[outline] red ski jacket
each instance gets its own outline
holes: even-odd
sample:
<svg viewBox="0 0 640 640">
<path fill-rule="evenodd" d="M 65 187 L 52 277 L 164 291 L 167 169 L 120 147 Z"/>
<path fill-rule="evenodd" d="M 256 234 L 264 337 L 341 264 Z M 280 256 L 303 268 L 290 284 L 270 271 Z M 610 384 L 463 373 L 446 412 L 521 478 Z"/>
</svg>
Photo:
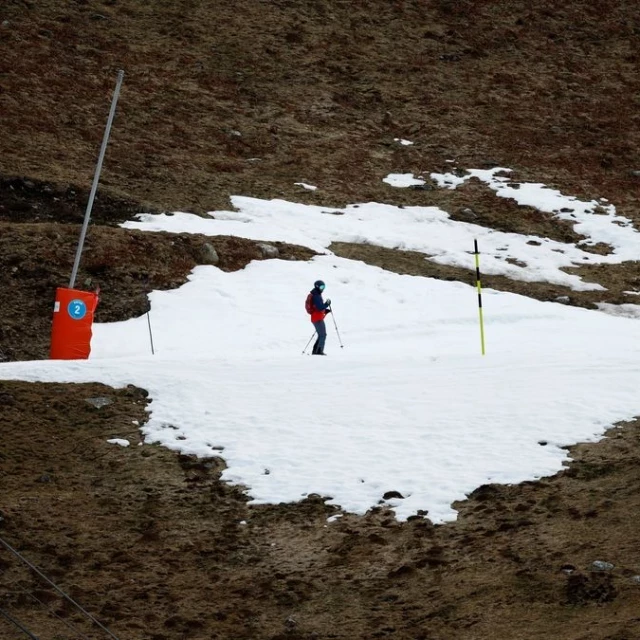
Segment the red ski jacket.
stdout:
<svg viewBox="0 0 640 640">
<path fill-rule="evenodd" d="M 331 305 L 323 301 L 321 292 L 317 289 L 313 289 L 311 292 L 312 296 L 313 311 L 311 314 L 311 322 L 313 323 L 318 322 L 324 319 L 327 314 L 326 309 Z"/>
</svg>

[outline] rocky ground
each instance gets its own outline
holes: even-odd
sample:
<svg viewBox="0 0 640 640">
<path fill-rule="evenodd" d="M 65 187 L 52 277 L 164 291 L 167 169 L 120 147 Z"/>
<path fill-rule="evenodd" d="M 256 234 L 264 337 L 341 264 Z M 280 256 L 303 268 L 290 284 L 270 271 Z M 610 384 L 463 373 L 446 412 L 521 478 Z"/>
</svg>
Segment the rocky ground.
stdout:
<svg viewBox="0 0 640 640">
<path fill-rule="evenodd" d="M 255 242 L 236 238 L 140 233 L 117 227 L 139 211 L 228 209 L 233 194 L 337 206 L 371 200 L 399 205 L 438 205 L 455 217 L 498 229 L 574 242 L 581 239 L 569 225 L 499 198 L 475 180 L 454 191 L 431 188 L 428 174 L 458 168 L 509 166 L 516 180 L 539 181 L 585 199 L 608 198 L 622 214 L 639 224 L 638 124 L 640 8 L 626 0 L 578 1 L 561 5 L 548 1 L 388 0 L 242 0 L 232 3 L 181 0 L 147 3 L 137 0 L 7 0 L 0 8 L 0 361 L 46 358 L 55 287 L 67 285 L 117 69 L 125 69 L 124 84 L 77 284 L 102 291 L 97 321 L 119 320 L 145 313 L 149 290 L 179 286 L 196 264 L 211 263 L 214 249 L 219 268 L 232 271 L 266 255 Z M 243 489 L 219 482 L 223 459 L 199 460 L 141 442 L 139 426 L 145 419 L 145 391 L 133 388 L 0 382 L 0 539 L 36 566 L 121 640 L 295 639 L 508 640 L 541 638 L 630 640 L 640 637 L 640 554 L 634 519 L 640 505 L 640 422 L 615 426 L 601 443 L 572 447 L 571 462 L 558 476 L 516 486 L 483 486 L 460 505 L 458 522 L 436 527 L 420 516 L 400 524 L 385 510 L 326 521 L 336 511 L 317 496 L 298 504 L 249 507 Z M 3 544 L 0 548 L 0 637 L 63 640 L 112 637 L 86 619 Z M 637 301 L 624 292 L 640 286 L 640 262 L 581 269 L 582 277 L 608 287 L 606 291 L 580 292 L 486 277 L 483 285 L 580 306 Z M 410 252 L 339 243 L 332 251 L 403 273 L 473 282 L 474 273 L 438 265 Z M 426 177 L 426 189 L 392 189 L 381 178 L 402 171 Z M 312 251 L 278 243 L 281 258 L 306 260 Z M 132 441 L 127 449 L 105 442 L 116 437 Z M 312 193 L 294 183 L 318 185 Z"/>
</svg>

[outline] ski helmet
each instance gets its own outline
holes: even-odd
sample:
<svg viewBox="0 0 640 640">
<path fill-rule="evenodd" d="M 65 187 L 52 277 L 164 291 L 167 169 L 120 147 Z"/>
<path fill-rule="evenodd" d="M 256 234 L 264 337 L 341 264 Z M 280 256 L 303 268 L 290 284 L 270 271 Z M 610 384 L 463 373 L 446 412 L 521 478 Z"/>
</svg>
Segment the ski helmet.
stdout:
<svg viewBox="0 0 640 640">
<path fill-rule="evenodd" d="M 314 287 L 320 290 L 320 291 L 324 290 L 325 287 L 325 283 L 321 280 L 316 280 L 318 281 L 314 282 Z"/>
</svg>

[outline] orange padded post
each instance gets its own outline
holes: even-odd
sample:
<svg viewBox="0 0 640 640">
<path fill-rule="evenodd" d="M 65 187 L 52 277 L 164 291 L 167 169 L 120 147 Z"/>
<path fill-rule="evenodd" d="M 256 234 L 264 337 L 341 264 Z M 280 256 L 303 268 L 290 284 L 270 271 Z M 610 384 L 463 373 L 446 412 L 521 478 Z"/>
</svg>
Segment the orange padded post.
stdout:
<svg viewBox="0 0 640 640">
<path fill-rule="evenodd" d="M 92 326 L 94 315 L 98 302 L 98 293 L 62 288 L 57 288 L 53 317 L 50 354 L 50 359 L 88 359 L 90 352 L 90 345 L 92 334 Z"/>
</svg>

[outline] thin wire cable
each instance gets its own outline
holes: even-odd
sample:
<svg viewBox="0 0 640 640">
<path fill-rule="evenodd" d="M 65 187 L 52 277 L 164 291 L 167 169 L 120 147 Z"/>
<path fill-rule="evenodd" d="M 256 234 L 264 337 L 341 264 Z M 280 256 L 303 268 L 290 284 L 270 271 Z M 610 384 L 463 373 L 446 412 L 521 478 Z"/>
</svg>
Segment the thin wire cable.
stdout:
<svg viewBox="0 0 640 640">
<path fill-rule="evenodd" d="M 20 591 L 33 599 L 41 605 L 46 611 L 59 620 L 74 632 L 78 636 L 79 636 L 84 640 L 91 640 L 86 636 L 78 629 L 68 621 L 63 618 L 57 614 L 54 610 L 49 607 L 42 601 L 39 598 L 22 587 L 18 585 L 16 585 Z"/>
<path fill-rule="evenodd" d="M 73 605 L 106 633 L 115 640 L 119 640 L 120 639 L 82 607 L 47 577 L 36 567 L 25 558 L 16 550 L 4 540 L 0 536 L 0 543 L 6 547 L 11 552 L 49 584 L 68 601 Z"/>
<path fill-rule="evenodd" d="M 4 610 L 0 608 L 0 614 L 19 629 L 26 635 L 33 640 L 39 640 L 37 636 L 36 636 Z"/>
</svg>

